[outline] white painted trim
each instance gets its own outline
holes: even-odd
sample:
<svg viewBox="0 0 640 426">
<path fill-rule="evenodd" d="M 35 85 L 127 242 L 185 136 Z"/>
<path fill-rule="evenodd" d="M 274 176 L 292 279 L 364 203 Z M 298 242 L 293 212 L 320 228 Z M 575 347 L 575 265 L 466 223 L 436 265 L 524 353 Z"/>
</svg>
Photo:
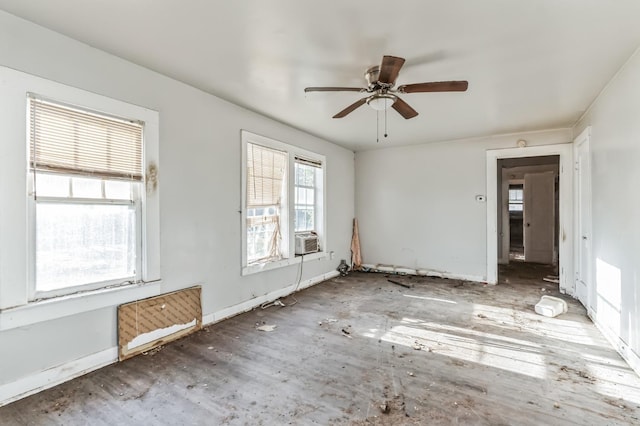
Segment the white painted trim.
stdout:
<svg viewBox="0 0 640 426">
<path fill-rule="evenodd" d="M 23 72 L 0 66 L 0 110 L 5 112 L 1 125 L 3 138 L 16 144 L 12 149 L 4 151 L 0 158 L 1 179 L 10 176 L 10 184 L 0 190 L 4 204 L 13 206 L 0 216 L 0 233 L 3 237 L 0 242 L 0 308 L 10 309 L 15 306 L 30 305 L 29 285 L 33 287 L 33 253 L 34 249 L 33 230 L 28 228 L 33 219 L 33 203 L 28 203 L 27 159 L 28 155 L 27 94 L 32 93 L 61 103 L 115 116 L 144 121 L 144 144 L 143 151 L 145 172 L 152 163 L 159 168 L 159 113 L 150 109 L 56 82 Z M 142 280 L 148 282 L 160 280 L 160 218 L 159 189 L 140 194 L 144 200 L 141 213 L 145 219 L 142 231 L 143 242 L 142 261 Z"/>
<path fill-rule="evenodd" d="M 484 277 L 473 275 L 458 274 L 420 268 L 416 269 L 380 264 L 363 264 L 361 270 L 365 272 L 384 273 L 392 273 L 400 275 L 407 275 L 424 276 L 460 280 L 474 282 L 485 283 Z"/>
<path fill-rule="evenodd" d="M 560 216 L 559 249 L 560 291 L 573 296 L 575 288 L 573 269 L 574 269 L 573 224 L 573 144 L 568 141 L 567 143 L 519 148 L 511 148 L 491 150 L 487 150 L 486 178 L 487 182 L 487 229 L 487 283 L 496 285 L 498 277 L 498 261 L 497 198 L 497 159 L 556 155 L 560 156 Z"/>
<path fill-rule="evenodd" d="M 11 308 L 0 310 L 0 331 L 2 331 L 77 314 L 155 296 L 160 294 L 162 286 L 160 280 L 152 283 L 140 284 L 135 284 L 118 287 L 96 290 L 42 300 Z"/>
<path fill-rule="evenodd" d="M 578 183 L 578 151 L 581 145 L 585 144 L 589 158 L 588 177 L 588 188 L 587 188 L 589 203 L 588 212 L 585 212 L 588 225 L 589 262 L 587 276 L 583 278 L 587 285 L 585 298 L 586 302 L 579 300 L 587 310 L 591 310 L 595 300 L 595 287 L 594 276 L 595 278 L 594 264 L 592 256 L 593 250 L 592 205 L 591 177 L 592 169 L 591 152 L 590 148 L 591 126 L 587 126 L 573 141 L 574 166 L 573 171 L 575 185 L 574 196 L 574 245 L 575 249 L 574 264 L 574 274 L 573 276 L 574 284 L 577 288 L 580 273 L 579 268 L 581 247 L 582 241 L 579 232 L 582 218 L 580 217 L 581 211 L 579 203 L 580 191 Z M 577 289 L 576 287 L 576 299 L 577 297 Z"/>
<path fill-rule="evenodd" d="M 298 285 L 294 284 L 274 291 L 238 304 L 207 315 L 203 316 L 203 325 L 209 325 L 242 313 L 247 312 L 265 303 L 268 303 L 293 293 L 298 290 L 303 289 L 335 277 L 339 276 L 339 271 L 333 271 L 302 281 Z"/>
<path fill-rule="evenodd" d="M 2 406 L 65 382 L 105 366 L 113 363 L 117 361 L 118 354 L 117 347 L 113 347 L 93 354 L 68 363 L 63 364 L 22 378 L 6 384 L 0 385 L 0 406 Z"/>
<path fill-rule="evenodd" d="M 242 269 L 242 275 L 244 276 L 260 272 L 279 268 L 291 265 L 298 264 L 302 261 L 302 256 L 297 256 L 293 258 L 288 258 L 277 261 L 268 262 L 249 265 L 243 268 Z M 322 260 L 328 258 L 329 254 L 325 252 L 318 252 L 304 255 L 304 261 L 306 262 L 312 260 Z"/>
<path fill-rule="evenodd" d="M 631 347 L 630 347 L 613 332 L 603 325 L 598 322 L 594 315 L 590 311 L 589 316 L 592 321 L 608 341 L 634 371 L 640 376 L 640 355 L 636 354 Z"/>
</svg>

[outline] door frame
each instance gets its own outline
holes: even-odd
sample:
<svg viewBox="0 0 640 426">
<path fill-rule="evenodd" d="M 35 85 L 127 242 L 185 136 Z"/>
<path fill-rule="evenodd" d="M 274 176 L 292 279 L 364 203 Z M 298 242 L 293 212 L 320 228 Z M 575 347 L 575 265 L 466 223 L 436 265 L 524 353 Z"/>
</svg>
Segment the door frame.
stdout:
<svg viewBox="0 0 640 426">
<path fill-rule="evenodd" d="M 595 298 L 593 292 L 595 288 L 593 281 L 593 263 L 591 254 L 593 249 L 592 215 L 591 166 L 591 152 L 590 148 L 591 128 L 590 126 L 584 129 L 573 141 L 574 158 L 574 171 L 575 193 L 574 198 L 575 242 L 575 252 L 574 277 L 576 289 L 580 271 L 579 269 L 582 241 L 581 243 L 580 224 L 585 218 L 581 216 L 582 211 L 580 207 L 580 196 L 578 184 L 578 151 L 581 145 L 586 146 L 586 152 L 589 159 L 589 166 L 587 172 L 589 175 L 589 184 L 587 190 L 589 201 L 589 211 L 587 215 L 589 237 L 588 235 L 589 254 L 586 277 L 583 277 L 586 287 L 585 301 L 578 299 L 585 307 L 591 317 L 594 313 L 593 305 Z M 576 298 L 578 296 L 576 290 Z"/>
<path fill-rule="evenodd" d="M 498 259 L 497 198 L 498 170 L 497 165 L 499 159 L 559 155 L 559 281 L 559 291 L 573 296 L 575 292 L 574 267 L 573 192 L 573 142 L 562 144 L 545 145 L 519 148 L 511 148 L 490 150 L 486 150 L 487 208 L 486 216 L 487 220 L 487 250 L 486 254 L 487 262 L 487 284 L 497 284 L 498 274 Z"/>
</svg>

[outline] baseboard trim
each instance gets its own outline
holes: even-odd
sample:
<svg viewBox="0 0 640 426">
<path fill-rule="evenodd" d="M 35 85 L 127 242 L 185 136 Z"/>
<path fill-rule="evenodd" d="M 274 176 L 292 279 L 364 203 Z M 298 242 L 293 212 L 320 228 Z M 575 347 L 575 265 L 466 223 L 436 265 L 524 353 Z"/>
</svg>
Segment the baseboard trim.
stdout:
<svg viewBox="0 0 640 426">
<path fill-rule="evenodd" d="M 599 330 L 614 348 L 634 371 L 640 376 L 640 356 L 614 333 L 605 326 L 599 323 L 596 317 L 590 311 L 589 316 Z"/>
<path fill-rule="evenodd" d="M 281 289 L 276 290 L 261 296 L 251 299 L 247 301 L 221 310 L 207 315 L 203 316 L 203 325 L 209 325 L 251 310 L 266 303 L 272 302 L 278 299 L 286 296 L 298 290 L 304 289 L 329 279 L 339 276 L 339 271 L 333 271 L 302 281 L 296 286 L 295 284 Z"/>
<path fill-rule="evenodd" d="M 0 386 L 0 407 L 15 401 L 52 387 L 100 368 L 113 363 L 117 361 L 118 355 L 117 347 L 113 347 L 73 361 L 21 378 L 15 381 Z"/>
<path fill-rule="evenodd" d="M 363 264 L 361 270 L 365 272 L 391 273 L 401 275 L 410 275 L 434 277 L 440 278 L 453 279 L 482 283 L 486 283 L 486 278 L 481 276 L 458 274 L 425 269 L 415 269 L 396 266 L 392 265 L 376 264 Z"/>
<path fill-rule="evenodd" d="M 6 384 L 0 385 L 0 407 L 2 406 L 65 382 L 118 361 L 118 347 L 113 347 L 73 361 L 27 376 Z M 302 281 L 297 285 L 291 285 L 264 295 L 204 316 L 202 325 L 209 325 L 250 310 L 265 303 L 271 302 L 294 292 L 311 286 L 339 275 L 338 271 L 333 271 Z"/>
</svg>

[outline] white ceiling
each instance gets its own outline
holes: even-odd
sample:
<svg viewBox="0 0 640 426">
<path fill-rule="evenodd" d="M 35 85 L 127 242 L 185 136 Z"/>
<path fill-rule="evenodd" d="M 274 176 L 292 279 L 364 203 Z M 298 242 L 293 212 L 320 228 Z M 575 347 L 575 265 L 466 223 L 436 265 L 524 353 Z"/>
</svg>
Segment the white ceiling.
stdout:
<svg viewBox="0 0 640 426">
<path fill-rule="evenodd" d="M 447 140 L 486 135 L 567 127 L 575 122 L 640 43 L 640 0 L 426 0 L 398 1 L 216 0 L 55 0 L 0 0 L 1 9 L 182 81 L 257 112 L 355 150 Z M 388 138 L 376 143 L 376 113 L 366 105 L 342 119 L 331 119 L 334 114 L 363 96 L 359 93 L 303 93 L 306 86 L 365 86 L 363 72 L 370 66 L 378 64 L 384 54 L 407 58 L 396 84 L 448 80 L 469 80 L 467 93 L 418 93 L 402 95 L 421 115 L 406 121 L 391 109 L 388 116 Z"/>
</svg>

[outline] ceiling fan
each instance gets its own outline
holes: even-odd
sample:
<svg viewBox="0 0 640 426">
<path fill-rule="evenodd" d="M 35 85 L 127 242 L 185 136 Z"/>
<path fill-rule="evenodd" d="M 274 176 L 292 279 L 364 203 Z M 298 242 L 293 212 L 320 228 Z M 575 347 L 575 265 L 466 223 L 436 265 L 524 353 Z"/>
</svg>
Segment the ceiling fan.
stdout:
<svg viewBox="0 0 640 426">
<path fill-rule="evenodd" d="M 303 90 L 307 92 L 327 92 L 350 91 L 370 94 L 368 96 L 357 101 L 333 116 L 333 118 L 342 118 L 366 103 L 374 109 L 381 111 L 391 107 L 406 119 L 414 118 L 419 113 L 397 95 L 397 93 L 452 92 L 465 92 L 468 87 L 468 81 L 451 81 L 416 83 L 402 85 L 394 89 L 396 80 L 402 67 L 405 62 L 404 58 L 389 56 L 383 56 L 381 65 L 370 67 L 365 73 L 365 78 L 368 84 L 366 88 L 342 87 L 308 87 Z"/>
</svg>

